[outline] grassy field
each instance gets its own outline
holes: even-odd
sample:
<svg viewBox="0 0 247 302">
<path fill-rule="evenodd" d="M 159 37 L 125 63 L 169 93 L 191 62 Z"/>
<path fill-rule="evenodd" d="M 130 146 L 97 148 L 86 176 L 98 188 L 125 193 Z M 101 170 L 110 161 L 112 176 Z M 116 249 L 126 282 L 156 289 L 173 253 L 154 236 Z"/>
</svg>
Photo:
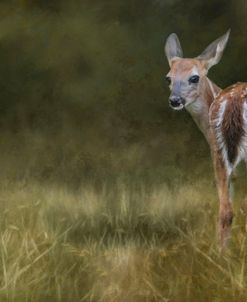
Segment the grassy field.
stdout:
<svg viewBox="0 0 247 302">
<path fill-rule="evenodd" d="M 232 241 L 228 251 L 223 256 L 218 252 L 215 231 L 217 205 L 214 186 L 208 180 L 201 180 L 194 184 L 181 186 L 172 191 L 165 184 L 155 188 L 135 185 L 131 186 L 119 181 L 114 187 L 107 187 L 97 190 L 89 186 L 82 186 L 79 191 L 74 192 L 68 189 L 34 183 L 2 183 L 0 193 L 1 206 L 0 231 L 1 248 L 0 281 L 0 301 L 7 301 L 134 301 L 246 301 L 247 294 L 246 283 L 246 238 L 244 232 L 244 217 L 236 211 Z"/>
<path fill-rule="evenodd" d="M 169 69 L 163 50 L 166 37 L 173 31 L 179 35 L 186 56 L 195 57 L 211 42 L 231 27 L 232 31 L 229 44 L 219 65 L 210 72 L 210 78 L 223 88 L 235 81 L 246 81 L 246 27 L 247 5 L 242 1 L 228 0 L 189 1 L 177 0 L 18 0 L 8 1 L 0 1 L 0 265 L 0 302 L 162 302 L 239 302 L 247 300 L 246 236 L 244 230 L 245 218 L 239 210 L 246 191 L 246 172 L 240 173 L 236 182 L 235 215 L 232 239 L 228 250 L 223 256 L 218 253 L 216 230 L 218 204 L 208 146 L 187 112 L 172 112 L 167 103 L 169 91 L 164 79 Z"/>
</svg>

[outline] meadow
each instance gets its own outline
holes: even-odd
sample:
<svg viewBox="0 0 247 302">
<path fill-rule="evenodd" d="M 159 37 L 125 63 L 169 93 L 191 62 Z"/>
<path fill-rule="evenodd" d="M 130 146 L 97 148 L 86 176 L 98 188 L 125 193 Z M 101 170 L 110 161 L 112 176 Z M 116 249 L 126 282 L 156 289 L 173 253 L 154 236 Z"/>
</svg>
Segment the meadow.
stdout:
<svg viewBox="0 0 247 302">
<path fill-rule="evenodd" d="M 60 187 L 30 183 L 1 183 L 1 234 L 0 301 L 180 301 L 246 301 L 246 235 L 244 231 L 245 218 L 236 207 L 232 243 L 225 254 L 219 253 L 215 231 L 217 207 L 214 185 L 205 179 L 194 183 L 181 186 L 175 190 L 170 189 L 164 184 L 158 188 L 127 185 L 120 181 L 115 186 L 103 187 L 97 190 L 87 185 L 82 187 L 75 193 L 64 186 Z"/>
<path fill-rule="evenodd" d="M 170 111 L 167 100 L 169 92 L 164 80 L 168 67 L 163 51 L 165 38 L 172 32 L 178 32 L 187 56 L 198 55 L 208 43 L 232 27 L 232 36 L 221 63 L 210 72 L 210 78 L 223 87 L 235 81 L 246 80 L 246 25 L 247 5 L 241 1 L 210 0 L 206 2 L 171 0 L 142 1 L 138 0 L 80 1 L 17 0 L 0 2 L 0 210 L 0 302 L 8 302 L 73 302 L 139 302 L 143 301 L 192 302 L 247 301 L 247 283 L 245 218 L 240 209 L 247 190 L 246 185 L 247 174 L 244 166 L 240 167 L 235 182 L 233 235 L 228 250 L 223 254 L 219 253 L 216 233 L 218 202 L 209 150 L 205 140 L 187 113 Z"/>
</svg>

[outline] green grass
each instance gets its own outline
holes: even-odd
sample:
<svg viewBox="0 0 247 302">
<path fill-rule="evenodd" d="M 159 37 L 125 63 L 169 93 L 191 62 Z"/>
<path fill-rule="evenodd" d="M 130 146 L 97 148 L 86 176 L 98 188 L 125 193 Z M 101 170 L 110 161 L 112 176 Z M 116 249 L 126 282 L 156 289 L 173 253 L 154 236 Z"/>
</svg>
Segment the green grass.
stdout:
<svg viewBox="0 0 247 302">
<path fill-rule="evenodd" d="M 1 203 L 0 228 L 1 253 L 0 268 L 0 301 L 130 301 L 246 301 L 247 294 L 246 283 L 246 238 L 244 232 L 244 217 L 237 213 L 234 223 L 233 236 L 229 250 L 222 256 L 218 251 L 215 230 L 217 207 L 215 188 L 206 180 L 201 180 L 194 184 L 182 186 L 173 191 L 165 185 L 155 188 L 146 188 L 139 185 L 128 186 L 120 182 L 113 187 L 103 187 L 100 191 L 88 186 L 81 187 L 80 191 L 74 192 L 64 187 L 46 186 L 35 183 L 2 183 L 0 194 Z"/>
</svg>

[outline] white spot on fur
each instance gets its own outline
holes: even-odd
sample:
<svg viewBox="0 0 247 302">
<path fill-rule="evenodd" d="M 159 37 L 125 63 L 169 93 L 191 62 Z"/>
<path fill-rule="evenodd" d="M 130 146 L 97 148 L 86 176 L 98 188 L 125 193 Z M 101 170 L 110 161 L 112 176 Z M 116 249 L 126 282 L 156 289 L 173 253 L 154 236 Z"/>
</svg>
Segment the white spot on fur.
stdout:
<svg viewBox="0 0 247 302">
<path fill-rule="evenodd" d="M 240 157 L 238 162 L 243 159 L 246 160 L 247 160 L 247 104 L 245 101 L 243 104 L 243 119 L 244 135 L 241 141 L 239 148 Z"/>
<path fill-rule="evenodd" d="M 243 104 L 243 115 L 244 125 L 247 125 L 247 104 L 245 101 Z"/>
<path fill-rule="evenodd" d="M 221 104 L 216 118 L 214 121 L 215 132 L 216 136 L 217 146 L 220 151 L 221 149 L 221 153 L 226 167 L 227 173 L 229 175 L 230 175 L 233 169 L 233 167 L 231 163 L 229 162 L 228 157 L 227 147 L 226 147 L 223 135 L 222 134 L 222 124 L 226 106 L 227 102 L 226 98 Z"/>
<path fill-rule="evenodd" d="M 199 99 L 197 99 L 197 100 L 189 104 L 188 104 L 187 108 L 190 113 L 193 114 L 197 114 L 201 113 L 202 110 L 204 105 L 202 101 Z"/>
<path fill-rule="evenodd" d="M 198 70 L 196 66 L 193 66 L 192 71 L 192 75 L 199 75 Z"/>
<path fill-rule="evenodd" d="M 227 101 L 228 100 L 224 100 L 221 104 L 218 112 L 217 123 L 216 125 L 219 126 L 221 125 L 223 118 L 223 116 L 224 114 Z"/>
</svg>

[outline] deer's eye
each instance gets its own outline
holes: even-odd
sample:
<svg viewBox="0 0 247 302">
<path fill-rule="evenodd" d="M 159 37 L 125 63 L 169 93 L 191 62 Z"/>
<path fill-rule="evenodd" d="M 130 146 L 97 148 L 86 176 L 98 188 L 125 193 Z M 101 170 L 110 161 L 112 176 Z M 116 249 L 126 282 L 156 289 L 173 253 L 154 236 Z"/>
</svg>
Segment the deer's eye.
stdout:
<svg viewBox="0 0 247 302">
<path fill-rule="evenodd" d="M 166 77 L 165 79 L 169 86 L 171 83 L 171 77 L 167 76 Z"/>
<path fill-rule="evenodd" d="M 193 75 L 195 76 L 191 76 L 189 79 L 189 83 L 198 83 L 200 78 L 198 75 Z"/>
</svg>

